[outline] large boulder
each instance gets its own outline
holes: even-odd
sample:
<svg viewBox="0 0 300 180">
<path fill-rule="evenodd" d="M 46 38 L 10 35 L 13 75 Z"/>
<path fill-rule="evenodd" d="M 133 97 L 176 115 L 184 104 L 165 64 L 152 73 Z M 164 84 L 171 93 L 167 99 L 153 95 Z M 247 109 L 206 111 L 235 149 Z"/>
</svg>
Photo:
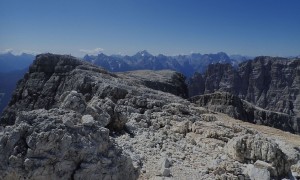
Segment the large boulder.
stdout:
<svg viewBox="0 0 300 180">
<path fill-rule="evenodd" d="M 278 144 L 271 140 L 263 137 L 259 135 L 244 135 L 244 136 L 232 138 L 226 145 L 226 151 L 228 156 L 233 159 L 243 163 L 252 163 L 256 169 L 252 169 L 251 171 L 258 171 L 258 169 L 265 169 L 258 165 L 263 163 L 256 162 L 259 160 L 270 164 L 276 171 L 276 173 L 270 173 L 277 177 L 284 177 L 289 173 L 292 162 L 290 162 L 288 156 L 279 148 Z"/>
</svg>

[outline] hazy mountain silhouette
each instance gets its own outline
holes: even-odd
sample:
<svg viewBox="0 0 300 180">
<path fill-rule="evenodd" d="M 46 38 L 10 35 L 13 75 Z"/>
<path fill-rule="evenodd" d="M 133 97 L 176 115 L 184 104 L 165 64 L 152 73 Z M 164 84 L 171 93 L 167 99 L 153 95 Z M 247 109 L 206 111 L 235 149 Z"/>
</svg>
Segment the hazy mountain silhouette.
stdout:
<svg viewBox="0 0 300 180">
<path fill-rule="evenodd" d="M 238 63 L 250 59 L 245 56 L 234 56 L 233 58 L 229 57 L 225 52 L 221 52 L 214 54 L 205 54 L 195 53 L 188 55 L 167 56 L 161 54 L 154 56 L 145 50 L 139 52 L 132 56 L 117 56 L 113 55 L 109 56 L 102 53 L 96 56 L 90 55 L 85 55 L 83 59 L 96 65 L 98 65 L 112 72 L 120 72 L 132 70 L 157 70 L 168 69 L 177 71 L 182 73 L 188 77 L 192 76 L 196 72 L 204 72 L 208 66 L 208 65 L 218 63 L 228 63 L 236 66 Z"/>
<path fill-rule="evenodd" d="M 33 61 L 35 57 L 34 55 L 30 54 L 23 53 L 20 55 L 15 55 L 9 52 L 10 53 L 0 54 L 0 72 L 9 72 L 17 70 L 21 70 L 28 67 Z"/>
</svg>

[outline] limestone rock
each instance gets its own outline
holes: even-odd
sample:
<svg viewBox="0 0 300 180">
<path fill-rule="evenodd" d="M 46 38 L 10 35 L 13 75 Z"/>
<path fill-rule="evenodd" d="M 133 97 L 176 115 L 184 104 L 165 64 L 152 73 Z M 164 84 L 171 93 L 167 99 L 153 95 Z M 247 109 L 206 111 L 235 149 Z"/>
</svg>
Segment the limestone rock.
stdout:
<svg viewBox="0 0 300 180">
<path fill-rule="evenodd" d="M 278 176 L 277 173 L 276 169 L 269 163 L 259 160 L 258 160 L 254 163 L 254 167 L 262 169 L 267 169 L 269 172 L 271 177 L 276 177 Z"/>
<path fill-rule="evenodd" d="M 165 158 L 160 159 L 159 163 L 158 161 L 158 165 L 160 172 L 159 176 L 160 175 L 164 177 L 169 177 L 171 173 L 170 170 L 170 165 L 171 165 L 168 158 L 165 157 Z"/>
<path fill-rule="evenodd" d="M 247 169 L 248 173 L 249 176 L 251 180 L 269 180 L 271 179 L 270 174 L 270 172 L 265 168 L 255 167 L 257 166 L 252 165 L 248 165 Z"/>
<path fill-rule="evenodd" d="M 209 110 L 171 93 L 149 88 L 144 81 L 125 74 L 115 74 L 109 73 L 102 69 L 72 57 L 48 54 L 43 54 L 37 56 L 30 70 L 20 82 L 9 105 L 0 120 L 0 179 L 151 179 L 221 179 L 237 179 L 243 176 L 249 176 L 244 171 L 249 164 L 258 164 L 259 160 L 263 161 L 276 169 L 279 178 L 287 178 L 292 165 L 297 164 L 300 156 L 297 148 L 300 137 L 289 134 L 285 134 L 281 131 L 270 128 L 264 132 L 265 127 L 254 125 L 233 119 L 226 115 Z M 280 137 L 274 142 L 265 136 L 275 138 Z"/>
<path fill-rule="evenodd" d="M 190 96 L 209 94 L 219 92 L 227 92 L 260 108 L 264 109 L 264 111 L 259 111 L 255 110 L 254 113 L 258 112 L 256 120 L 251 122 L 260 123 L 258 116 L 263 118 L 261 124 L 264 124 L 289 131 L 300 132 L 299 126 L 300 118 L 300 87 L 299 71 L 300 63 L 300 58 L 292 59 L 262 56 L 248 61 L 242 62 L 237 69 L 229 64 L 213 64 L 209 66 L 206 72 L 202 75 L 196 74 L 190 81 L 189 85 Z M 229 113 L 232 117 L 239 116 L 243 116 L 243 108 L 238 100 L 230 98 L 228 102 L 230 106 L 228 108 L 226 105 L 221 107 L 219 102 L 211 102 L 215 105 L 214 110 L 216 108 L 225 113 Z M 268 115 L 267 111 L 277 112 L 277 114 L 272 113 Z M 288 117 L 288 118 L 280 116 L 279 112 Z M 214 98 L 214 101 L 219 99 Z M 269 121 L 272 123 L 265 123 Z"/>
<path fill-rule="evenodd" d="M 190 122 L 188 121 L 184 121 L 177 123 L 177 124 L 173 129 L 173 131 L 177 133 L 184 134 L 188 133 L 190 130 Z"/>
<path fill-rule="evenodd" d="M 60 107 L 66 109 L 70 109 L 76 111 L 80 113 L 83 113 L 85 111 L 86 105 L 83 95 L 80 93 L 75 92 L 77 91 L 72 91 L 62 99 L 62 103 L 61 103 Z M 64 96 L 63 94 L 62 96 Z"/>
<path fill-rule="evenodd" d="M 291 166 L 291 170 L 292 174 L 296 179 L 299 178 L 300 178 L 300 160 L 298 163 Z"/>
<path fill-rule="evenodd" d="M 159 90 L 165 92 L 167 92 L 186 98 L 188 97 L 188 91 L 187 86 L 185 83 L 185 78 L 183 74 L 174 71 L 168 70 L 153 71 L 147 70 L 136 70 L 138 71 L 133 71 L 118 73 L 119 74 L 123 74 L 132 79 L 136 79 L 141 82 L 146 86 L 152 89 Z"/>
<path fill-rule="evenodd" d="M 276 170 L 278 176 L 285 176 L 289 171 L 291 165 L 286 156 L 275 142 L 266 138 L 264 138 L 258 135 L 244 135 L 246 136 L 236 137 L 230 140 L 226 146 L 226 149 L 228 156 L 240 162 L 252 163 L 256 162 L 256 166 L 261 168 L 263 163 L 258 163 L 261 162 L 256 160 L 264 161 L 270 163 Z"/>
<path fill-rule="evenodd" d="M 234 118 L 253 123 L 265 125 L 270 126 L 287 131 L 299 133 L 297 122 L 298 121 L 294 121 L 294 117 L 284 113 L 281 113 L 263 109 L 251 104 L 247 101 L 243 100 L 238 97 L 226 92 L 215 92 L 217 93 L 206 94 L 192 97 L 190 100 L 192 102 L 203 107 L 207 107 L 210 110 L 218 112 L 224 113 Z"/>
<path fill-rule="evenodd" d="M 171 164 L 168 158 L 165 157 L 163 158 L 159 161 L 159 165 L 160 164 L 162 168 L 168 168 L 172 165 Z"/>
<path fill-rule="evenodd" d="M 49 110 L 38 110 L 23 112 L 18 116 L 15 125 L 5 128 L 3 133 L 0 137 L 0 156 L 1 162 L 0 169 L 1 173 L 0 178 L 3 179 L 20 178 L 37 179 L 69 179 L 71 178 L 80 179 L 84 177 L 90 177 L 90 179 L 104 179 L 108 176 L 112 176 L 119 179 L 134 179 L 137 175 L 129 158 L 123 154 L 121 150 L 114 146 L 113 142 L 109 137 L 109 130 L 99 126 L 91 127 L 90 119 L 87 115 L 83 117 L 83 123 L 80 122 L 81 115 L 73 111 L 62 110 L 58 109 L 53 109 Z M 62 119 L 73 117 L 74 127 L 67 126 L 62 123 Z M 111 163 L 102 163 L 106 159 Z M 90 128 L 84 128 L 87 124 Z"/>
<path fill-rule="evenodd" d="M 82 115 L 82 120 L 81 120 L 83 125 L 86 126 L 91 126 L 95 123 L 94 118 L 90 115 L 84 115 L 83 117 Z"/>
</svg>

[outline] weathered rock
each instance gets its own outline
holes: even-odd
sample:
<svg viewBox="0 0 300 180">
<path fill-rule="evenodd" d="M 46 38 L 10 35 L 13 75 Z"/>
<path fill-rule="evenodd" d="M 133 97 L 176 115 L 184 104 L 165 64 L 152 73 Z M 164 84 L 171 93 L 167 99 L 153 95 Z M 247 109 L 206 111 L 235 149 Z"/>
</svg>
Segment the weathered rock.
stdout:
<svg viewBox="0 0 300 180">
<path fill-rule="evenodd" d="M 160 164 L 162 168 L 168 168 L 172 165 L 171 164 L 168 158 L 165 157 L 163 158 L 159 161 L 159 165 Z"/>
<path fill-rule="evenodd" d="M 260 108 L 266 109 L 263 111 L 254 111 L 262 114 L 257 114 L 267 121 L 272 121 L 266 124 L 273 127 L 277 126 L 281 129 L 283 129 L 300 133 L 299 123 L 300 124 L 300 74 L 300 59 L 293 59 L 265 57 L 258 57 L 253 60 L 241 63 L 237 69 L 236 69 L 229 64 L 216 64 L 210 65 L 203 76 L 196 74 L 190 81 L 189 85 L 190 96 L 214 93 L 217 92 L 228 92 L 246 101 L 251 103 Z M 215 108 L 219 105 L 219 109 L 234 116 L 238 116 L 243 114 L 243 107 L 239 105 L 241 103 L 235 98 L 231 98 L 230 102 L 236 104 L 228 107 L 224 106 L 221 108 L 219 103 L 215 104 Z M 282 113 L 284 117 L 278 117 L 278 114 L 273 113 L 269 115 L 270 117 L 266 119 L 266 111 L 265 110 Z M 275 123 L 280 120 L 279 124 Z M 286 126 L 288 124 L 291 128 Z M 284 118 L 281 121 L 280 118 Z"/>
<path fill-rule="evenodd" d="M 136 178 L 137 174 L 133 168 L 131 160 L 120 151 L 109 138 L 109 130 L 91 122 L 91 118 L 86 115 L 82 117 L 82 124 L 81 121 L 81 115 L 74 111 L 70 111 L 57 109 L 50 110 L 37 110 L 20 113 L 14 125 L 6 128 L 1 132 L 0 141 L 0 158 L 1 162 L 0 169 L 1 172 L 0 179 L 18 179 L 22 178 L 33 179 L 71 179 L 69 178 L 80 179 L 86 177 L 93 179 L 104 179 L 108 176 L 120 179 L 132 179 Z M 67 119 L 73 122 L 74 126 L 70 127 L 61 121 Z"/>
<path fill-rule="evenodd" d="M 162 176 L 166 177 L 170 176 L 170 169 L 168 168 L 162 168 L 161 173 Z"/>
<path fill-rule="evenodd" d="M 181 121 L 183 122 L 179 122 L 173 129 L 173 131 L 177 133 L 184 134 L 188 133 L 190 130 L 190 122 L 188 121 Z"/>
<path fill-rule="evenodd" d="M 0 179 L 18 179 L 22 178 L 33 179 L 137 179 L 150 179 L 154 178 L 165 179 L 226 179 L 235 179 L 248 175 L 243 171 L 247 166 L 261 160 L 269 164 L 281 173 L 280 176 L 287 177 L 285 173 L 290 170 L 290 166 L 298 162 L 300 155 L 295 146 L 300 141 L 299 137 L 289 135 L 271 128 L 263 132 L 264 127 L 258 126 L 240 121 L 236 121 L 225 115 L 209 111 L 173 94 L 148 88 L 142 80 L 121 74 L 115 75 L 87 63 L 82 62 L 70 56 L 64 56 L 45 54 L 38 56 L 30 71 L 18 85 L 14 95 L 13 99 L 1 118 L 0 137 Z M 278 147 L 264 137 L 266 136 L 275 137 L 284 136 L 277 141 Z M 238 141 L 245 142 L 245 147 L 235 142 L 237 137 L 250 137 Z M 267 133 L 258 138 L 252 137 L 259 132 Z M 239 162 L 235 157 L 243 157 L 240 152 L 245 152 L 245 157 Z M 278 167 L 279 163 L 285 164 L 284 170 Z M 259 152 L 259 145 L 263 151 Z"/>
<path fill-rule="evenodd" d="M 117 74 L 123 74 L 132 79 L 136 79 L 141 82 L 142 82 L 142 84 L 152 89 L 159 90 L 165 92 L 171 93 L 175 95 L 180 96 L 184 98 L 188 98 L 188 91 L 187 86 L 185 83 L 185 78 L 183 74 L 174 71 L 168 70 L 153 71 L 147 70 L 140 70 L 136 71 L 132 71 L 120 73 Z"/>
<path fill-rule="evenodd" d="M 171 173 L 169 167 L 170 169 L 170 165 L 171 165 L 168 158 L 165 157 L 159 160 L 161 161 L 158 162 L 158 166 L 159 170 L 160 171 L 158 175 L 160 175 L 164 177 L 169 177 Z"/>
<path fill-rule="evenodd" d="M 218 112 L 224 113 L 234 118 L 249 122 L 258 124 L 265 125 L 288 131 L 295 133 L 299 133 L 300 129 L 298 127 L 298 122 L 294 121 L 294 117 L 287 114 L 263 109 L 251 104 L 247 101 L 243 100 L 238 97 L 226 92 L 215 92 L 217 93 L 206 94 L 192 97 L 189 100 L 194 103 L 203 107 L 207 107 L 210 110 Z"/>
<path fill-rule="evenodd" d="M 85 111 L 86 105 L 83 95 L 80 93 L 75 92 L 77 91 L 71 91 L 69 94 L 65 95 L 63 93 L 62 97 L 63 96 L 61 100 L 62 100 L 62 102 L 60 106 L 61 108 L 68 109 L 76 111 L 80 113 L 83 113 Z M 64 97 L 65 96 L 67 97 Z"/>
<path fill-rule="evenodd" d="M 269 163 L 267 163 L 263 161 L 257 160 L 254 164 L 254 166 L 255 168 L 266 169 L 268 170 L 271 177 L 276 177 L 278 176 L 277 173 L 276 169 Z"/>
<path fill-rule="evenodd" d="M 256 167 L 256 166 L 251 164 L 249 165 L 248 165 L 247 169 L 247 173 L 249 176 L 251 180 L 269 180 L 271 179 L 270 174 L 270 172 L 265 168 Z"/>
<path fill-rule="evenodd" d="M 292 174 L 296 179 L 299 178 L 300 178 L 300 160 L 298 163 L 291 166 L 291 170 Z"/>
<path fill-rule="evenodd" d="M 82 116 L 82 119 L 81 120 L 83 125 L 86 126 L 91 126 L 95 123 L 94 118 L 90 115 L 86 115 Z"/>
<path fill-rule="evenodd" d="M 236 137 L 230 140 L 226 146 L 228 156 L 240 162 L 252 163 L 256 162 L 255 168 L 256 167 L 262 168 L 256 160 L 261 160 L 269 163 L 277 170 L 275 171 L 279 174 L 275 175 L 281 177 L 288 175 L 289 171 L 291 165 L 287 157 L 281 150 L 278 145 L 273 141 L 262 137 L 258 135 L 244 135 L 246 136 Z"/>
</svg>

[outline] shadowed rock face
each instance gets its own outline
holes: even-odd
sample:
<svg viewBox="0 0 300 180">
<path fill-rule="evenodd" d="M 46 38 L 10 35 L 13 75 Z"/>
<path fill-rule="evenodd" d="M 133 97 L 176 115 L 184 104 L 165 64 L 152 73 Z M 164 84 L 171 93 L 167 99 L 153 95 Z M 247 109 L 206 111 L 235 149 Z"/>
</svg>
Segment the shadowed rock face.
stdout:
<svg viewBox="0 0 300 180">
<path fill-rule="evenodd" d="M 290 60 L 282 58 L 258 57 L 253 60 L 241 63 L 237 69 L 228 64 L 219 64 L 211 65 L 203 76 L 196 75 L 189 82 L 189 96 L 199 95 L 217 92 L 228 92 L 261 108 L 271 111 L 282 113 L 286 116 L 290 116 L 293 120 L 293 130 L 299 132 L 300 116 L 300 59 Z"/>
<path fill-rule="evenodd" d="M 273 141 L 278 135 L 275 130 L 270 130 L 270 137 L 266 138 L 264 133 L 234 120 L 222 114 L 213 113 L 178 96 L 158 90 L 146 83 L 144 79 L 155 80 L 144 75 L 138 76 L 141 72 L 125 74 L 113 74 L 91 64 L 77 60 L 73 57 L 49 54 L 43 54 L 37 56 L 29 71 L 19 83 L 11 101 L 1 118 L 0 135 L 0 179 L 139 179 L 164 178 L 171 177 L 178 179 L 227 179 L 236 179 L 241 175 L 248 178 L 257 172 L 259 178 L 267 176 L 273 178 L 286 177 L 293 166 L 293 174 L 298 173 L 297 164 L 300 156 L 293 142 L 285 140 Z M 154 77 L 158 77 L 163 89 L 183 80 L 172 72 L 148 72 Z M 284 164 L 284 168 L 280 168 L 280 164 Z M 287 144 L 281 146 L 282 141 Z M 258 146 L 264 147 L 260 151 Z M 258 166 L 268 167 L 262 169 Z M 270 156 L 265 155 L 271 152 Z M 277 172 L 273 173 L 274 168 Z"/>
<path fill-rule="evenodd" d="M 229 93 L 223 92 L 218 92 L 216 93 L 207 94 L 191 97 L 190 101 L 203 107 L 206 107 L 211 110 L 218 112 L 224 113 L 234 118 L 257 124 L 269 126 L 283 130 L 295 133 L 300 133 L 299 125 L 294 117 L 284 113 L 281 113 L 260 108 Z"/>
</svg>

